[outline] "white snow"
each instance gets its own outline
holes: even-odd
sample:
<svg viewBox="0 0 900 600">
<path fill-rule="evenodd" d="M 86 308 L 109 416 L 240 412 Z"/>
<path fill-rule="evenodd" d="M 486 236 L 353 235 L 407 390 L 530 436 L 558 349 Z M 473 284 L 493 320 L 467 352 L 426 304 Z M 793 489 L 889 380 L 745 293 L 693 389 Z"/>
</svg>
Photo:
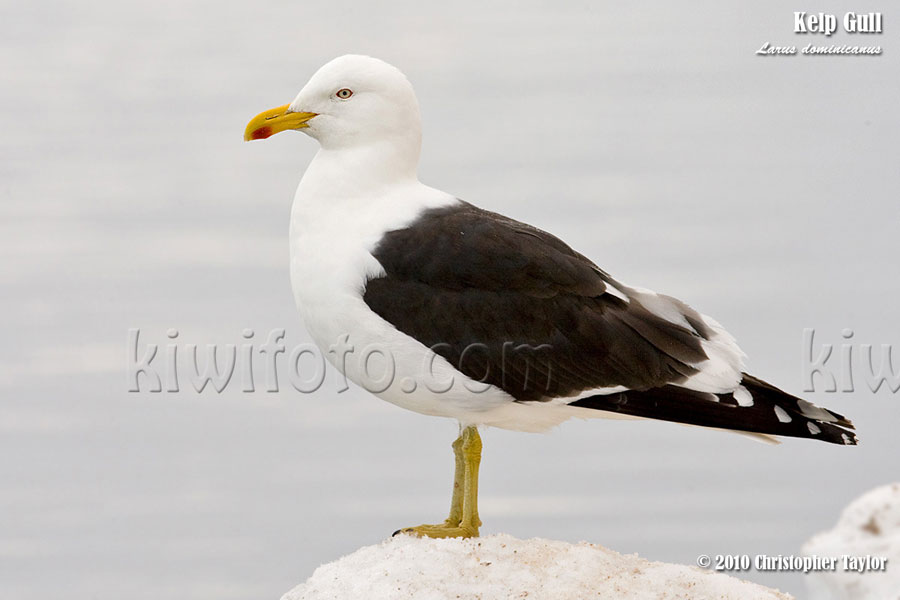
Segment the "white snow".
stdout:
<svg viewBox="0 0 900 600">
<path fill-rule="evenodd" d="M 803 553 L 808 556 L 833 556 L 839 558 L 836 570 L 811 573 L 806 581 L 811 597 L 820 600 L 851 600 L 876 599 L 895 600 L 900 599 L 900 483 L 894 483 L 871 490 L 854 501 L 844 509 L 838 522 L 833 529 L 816 535 L 803 546 Z M 886 569 L 857 572 L 844 568 L 842 556 L 865 557 L 882 557 L 887 559 Z"/>
<path fill-rule="evenodd" d="M 472 539 L 422 539 L 400 535 L 377 545 L 364 547 L 349 555 L 318 568 L 308 580 L 283 596 L 282 600 L 341 600 L 414 598 L 418 600 L 470 599 L 489 600 L 525 599 L 580 600 L 588 598 L 625 600 L 724 599 L 791 599 L 786 594 L 729 576 L 689 566 L 647 561 L 635 555 L 626 555 L 586 542 L 576 544 L 542 539 L 520 540 L 506 534 Z"/>
</svg>

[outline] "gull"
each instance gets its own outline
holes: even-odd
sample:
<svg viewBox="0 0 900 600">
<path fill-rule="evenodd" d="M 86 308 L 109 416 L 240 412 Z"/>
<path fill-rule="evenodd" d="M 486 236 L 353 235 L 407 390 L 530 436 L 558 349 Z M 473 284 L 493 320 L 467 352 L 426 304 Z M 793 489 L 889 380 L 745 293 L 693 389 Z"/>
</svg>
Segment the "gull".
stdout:
<svg viewBox="0 0 900 600">
<path fill-rule="evenodd" d="M 775 436 L 791 436 L 847 445 L 857 444 L 849 419 L 792 395 L 744 372 L 744 353 L 720 323 L 672 297 L 621 282 L 550 233 L 475 206 L 420 182 L 417 175 L 422 135 L 419 107 L 412 85 L 399 69 L 368 56 L 348 55 L 333 59 L 316 72 L 291 103 L 258 114 L 246 127 L 245 140 L 264 139 L 285 130 L 298 130 L 314 138 L 321 147 L 304 174 L 295 195 L 290 218 L 290 270 L 294 299 L 310 336 L 335 367 L 349 379 L 389 403 L 427 415 L 457 419 L 461 433 L 454 443 L 455 469 L 450 515 L 443 523 L 403 528 L 401 532 L 428 537 L 471 537 L 479 535 L 477 491 L 482 445 L 478 427 L 543 432 L 573 417 L 652 419 L 738 432 L 772 442 Z"/>
</svg>

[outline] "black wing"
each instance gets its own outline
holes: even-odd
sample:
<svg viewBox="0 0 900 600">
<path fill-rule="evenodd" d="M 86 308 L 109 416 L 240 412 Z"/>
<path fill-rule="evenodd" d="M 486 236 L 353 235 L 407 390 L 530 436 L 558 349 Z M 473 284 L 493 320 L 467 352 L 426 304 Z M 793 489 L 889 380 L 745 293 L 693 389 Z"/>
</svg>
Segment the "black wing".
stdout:
<svg viewBox="0 0 900 600">
<path fill-rule="evenodd" d="M 577 406 L 687 423 L 784 435 L 802 435 L 797 426 L 783 427 L 773 413 L 754 419 L 754 411 L 732 410 L 728 416 L 700 417 L 704 406 L 726 407 L 712 394 L 696 392 L 677 386 L 700 372 L 708 358 L 703 344 L 717 334 L 699 313 L 672 297 L 654 296 L 669 307 L 664 315 L 653 311 L 634 293 L 553 235 L 461 201 L 449 207 L 427 210 L 407 228 L 388 232 L 373 252 L 386 274 L 368 281 L 363 299 L 375 313 L 437 353 L 470 378 L 500 387 L 518 401 L 542 401 L 560 397 L 572 397 L 597 388 L 623 388 L 636 395 L 628 410 L 623 409 L 622 396 L 596 396 L 576 402 Z"/>
<path fill-rule="evenodd" d="M 451 207 L 427 211 L 412 226 L 387 233 L 373 253 L 385 270 L 385 276 L 369 280 L 363 297 L 369 307 L 400 330 L 431 348 L 468 376 L 500 387 L 518 400 L 539 400 L 572 395 L 588 389 L 622 386 L 632 389 L 647 389 L 680 382 L 699 371 L 695 365 L 707 359 L 700 342 L 707 331 L 698 314 L 694 330 L 657 316 L 638 303 L 607 292 L 612 278 L 554 236 L 529 226 L 461 202 Z"/>
</svg>

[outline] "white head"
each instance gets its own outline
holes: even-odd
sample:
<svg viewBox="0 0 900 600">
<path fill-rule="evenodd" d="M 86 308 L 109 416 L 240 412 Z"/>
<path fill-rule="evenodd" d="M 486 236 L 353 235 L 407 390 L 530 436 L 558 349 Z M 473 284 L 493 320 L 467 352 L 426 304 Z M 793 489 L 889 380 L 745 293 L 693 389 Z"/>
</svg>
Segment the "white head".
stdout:
<svg viewBox="0 0 900 600">
<path fill-rule="evenodd" d="M 329 62 L 318 70 L 291 103 L 262 113 L 249 122 L 245 132 L 245 140 L 262 139 L 288 129 L 300 130 L 318 140 L 323 149 L 330 151 L 350 150 L 373 147 L 376 151 L 402 155 L 406 161 L 417 163 L 421 144 L 421 122 L 418 105 L 413 88 L 402 72 L 381 60 L 362 55 L 345 55 Z"/>
</svg>

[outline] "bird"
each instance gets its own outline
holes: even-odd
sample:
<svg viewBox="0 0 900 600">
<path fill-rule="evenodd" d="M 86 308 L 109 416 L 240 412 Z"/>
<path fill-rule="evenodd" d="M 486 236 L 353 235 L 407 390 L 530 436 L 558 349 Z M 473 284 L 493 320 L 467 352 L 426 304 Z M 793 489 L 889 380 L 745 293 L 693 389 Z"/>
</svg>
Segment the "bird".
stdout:
<svg viewBox="0 0 900 600">
<path fill-rule="evenodd" d="M 259 113 L 245 127 L 244 140 L 259 140 L 292 129 L 316 139 L 320 147 L 302 177 L 293 200 L 290 219 L 290 276 L 295 303 L 311 338 L 344 376 L 383 400 L 419 413 L 458 420 L 460 434 L 453 443 L 455 467 L 449 517 L 442 522 L 402 528 L 396 532 L 423 537 L 477 537 L 482 523 L 478 514 L 478 473 L 483 449 L 479 428 L 492 427 L 529 432 L 544 432 L 573 417 L 652 419 L 735 432 L 769 441 L 785 436 L 856 446 L 853 424 L 842 415 L 794 396 L 744 371 L 744 355 L 733 337 L 717 321 L 673 297 L 623 283 L 550 233 L 472 204 L 420 182 L 417 174 L 422 138 L 421 112 L 413 86 L 399 69 L 377 58 L 344 54 L 318 69 L 291 103 Z"/>
</svg>

